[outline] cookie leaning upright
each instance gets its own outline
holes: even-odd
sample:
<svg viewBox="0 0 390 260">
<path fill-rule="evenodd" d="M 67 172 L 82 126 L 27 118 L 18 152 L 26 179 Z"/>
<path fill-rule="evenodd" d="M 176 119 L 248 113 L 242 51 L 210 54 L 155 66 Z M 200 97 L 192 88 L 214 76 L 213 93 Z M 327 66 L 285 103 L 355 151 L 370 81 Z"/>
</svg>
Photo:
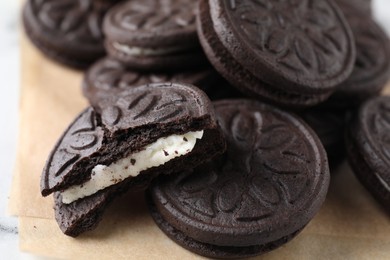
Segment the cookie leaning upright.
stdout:
<svg viewBox="0 0 390 260">
<path fill-rule="evenodd" d="M 88 108 L 73 122 L 60 139 L 49 157 L 41 177 L 41 192 L 45 197 L 54 191 L 56 219 L 62 231 L 67 235 L 74 236 L 96 227 L 101 218 L 107 204 L 119 194 L 128 189 L 137 190 L 146 188 L 151 180 L 159 174 L 167 174 L 191 168 L 211 159 L 225 150 L 225 144 L 216 121 L 210 101 L 202 91 L 190 85 L 169 83 L 148 85 L 129 89 L 114 97 L 99 104 L 94 108 Z"/>
<path fill-rule="evenodd" d="M 375 198 L 390 214 L 390 122 L 390 97 L 386 96 L 382 96 L 371 99 L 364 103 L 354 117 L 348 129 L 346 136 L 346 141 L 347 153 L 350 164 L 354 172 L 360 181 Z"/>
<path fill-rule="evenodd" d="M 356 107 L 369 98 L 379 94 L 386 84 L 390 76 L 390 41 L 388 37 L 381 27 L 375 21 L 369 14 L 362 14 L 357 5 L 349 5 L 345 4 L 341 1 L 339 5 L 345 16 L 351 28 L 354 35 L 356 46 L 356 59 L 353 71 L 348 79 L 339 85 L 333 96 L 329 99 L 328 106 L 341 108 L 352 107 Z"/>
<path fill-rule="evenodd" d="M 351 73 L 355 57 L 355 49 L 354 40 L 350 29 L 342 13 L 332 1 L 324 0 L 302 1 L 244 1 L 200 0 L 199 4 L 198 23 L 198 32 L 201 43 L 210 61 L 221 74 L 236 87 L 249 94 L 272 101 L 278 104 L 292 106 L 309 106 L 322 102 L 334 92 L 336 86 L 345 80 Z"/>
<path fill-rule="evenodd" d="M 326 197 L 329 183 L 329 169 L 325 151 L 315 133 L 299 118 L 275 107 L 248 100 L 225 100 L 214 103 L 217 118 L 227 142 L 227 150 L 224 155 L 208 164 L 175 176 L 162 176 L 154 182 L 149 191 L 149 202 L 151 213 L 156 223 L 169 237 L 182 246 L 196 253 L 213 258 L 232 258 L 254 256 L 270 251 L 286 243 L 298 234 L 319 210 Z"/>
<path fill-rule="evenodd" d="M 82 69 L 87 67 L 97 59 L 105 55 L 105 51 L 103 43 L 103 34 L 101 28 L 104 14 L 113 3 L 108 2 L 89 0 L 84 1 L 76 0 L 28 0 L 23 11 L 23 22 L 26 33 L 32 42 L 47 56 L 52 59 L 63 64 L 76 68 Z"/>
<path fill-rule="evenodd" d="M 126 1 L 110 10 L 105 18 L 103 27 L 106 38 L 106 47 L 109 54 L 116 59 L 135 69 L 148 70 L 180 70 L 199 67 L 201 65 L 207 64 L 207 60 L 202 51 L 196 33 L 196 12 L 197 2 L 192 0 L 175 0 L 171 1 L 157 0 L 134 0 L 130 1 Z"/>
</svg>

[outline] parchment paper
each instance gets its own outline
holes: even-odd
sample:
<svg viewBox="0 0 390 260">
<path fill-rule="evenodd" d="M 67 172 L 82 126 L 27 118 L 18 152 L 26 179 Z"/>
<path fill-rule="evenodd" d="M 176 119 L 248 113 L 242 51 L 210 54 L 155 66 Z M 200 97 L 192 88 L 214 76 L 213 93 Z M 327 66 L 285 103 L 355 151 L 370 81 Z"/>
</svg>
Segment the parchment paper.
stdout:
<svg viewBox="0 0 390 260">
<path fill-rule="evenodd" d="M 43 256 L 69 258 L 91 258 L 178 259 L 198 258 L 200 257 L 183 249 L 165 236 L 157 227 L 149 215 L 142 194 L 128 194 L 116 201 L 108 210 L 98 228 L 75 239 L 63 235 L 56 224 L 52 207 L 53 198 L 42 198 L 39 191 L 40 174 L 50 151 L 65 128 L 87 104 L 81 94 L 81 73 L 67 69 L 46 59 L 32 47 L 24 37 L 22 43 L 22 67 L 19 147 L 12 188 L 10 196 L 9 213 L 19 217 L 20 250 Z M 329 193 L 322 209 L 308 226 L 290 243 L 257 259 L 390 259 L 390 219 L 357 181 L 345 162 L 333 173 Z M 390 94 L 390 85 L 385 91 Z"/>
</svg>

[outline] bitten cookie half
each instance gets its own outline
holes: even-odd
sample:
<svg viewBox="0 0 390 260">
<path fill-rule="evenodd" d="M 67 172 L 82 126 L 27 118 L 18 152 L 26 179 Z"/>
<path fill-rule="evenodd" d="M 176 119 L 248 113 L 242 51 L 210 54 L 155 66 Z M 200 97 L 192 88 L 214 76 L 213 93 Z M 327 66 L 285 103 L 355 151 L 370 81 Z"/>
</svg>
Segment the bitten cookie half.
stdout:
<svg viewBox="0 0 390 260">
<path fill-rule="evenodd" d="M 207 96 L 200 90 L 190 85 L 169 83 L 147 85 L 130 89 L 99 104 L 94 108 L 88 108 L 73 122 L 60 139 L 49 157 L 41 178 L 41 194 L 46 196 L 54 192 L 56 217 L 62 231 L 67 235 L 76 236 L 83 232 L 94 228 L 98 223 L 106 206 L 114 197 L 130 188 L 134 190 L 145 189 L 153 178 L 160 174 L 168 174 L 192 168 L 224 151 L 225 144 L 213 112 L 213 108 Z"/>
</svg>

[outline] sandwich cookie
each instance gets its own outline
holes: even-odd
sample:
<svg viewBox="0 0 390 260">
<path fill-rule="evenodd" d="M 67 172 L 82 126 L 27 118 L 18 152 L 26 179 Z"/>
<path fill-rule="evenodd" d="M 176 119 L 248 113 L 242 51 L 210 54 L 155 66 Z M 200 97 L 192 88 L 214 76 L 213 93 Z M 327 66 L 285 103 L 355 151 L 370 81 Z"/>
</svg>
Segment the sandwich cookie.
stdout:
<svg viewBox="0 0 390 260">
<path fill-rule="evenodd" d="M 176 82 L 186 83 L 197 86 L 206 93 L 211 100 L 218 98 L 225 98 L 238 95 L 237 91 L 226 82 L 211 66 L 194 70 L 179 72 L 164 72 L 157 73 L 136 71 L 127 67 L 124 63 L 109 57 L 100 60 L 88 69 L 85 75 L 83 85 L 83 95 L 89 100 L 90 104 L 95 105 L 103 100 L 116 95 L 120 95 L 121 92 L 134 87 L 151 83 Z"/>
<path fill-rule="evenodd" d="M 371 99 L 364 103 L 354 117 L 348 128 L 346 136 L 346 141 L 347 153 L 350 164 L 355 174 L 360 181 L 374 197 L 378 202 L 382 204 L 385 209 L 390 213 L 390 126 L 390 97 L 386 96 L 382 96 Z"/>
<path fill-rule="evenodd" d="M 108 1 L 78 0 L 28 0 L 24 8 L 23 15 L 23 23 L 27 35 L 37 48 L 50 58 L 65 65 L 80 69 L 84 69 L 99 58 L 105 55 L 105 51 L 103 43 L 102 23 L 104 14 L 112 4 Z"/>
<path fill-rule="evenodd" d="M 198 32 L 200 40 L 206 54 L 213 65 L 232 85 L 253 96 L 286 106 L 311 106 L 322 102 L 334 92 L 337 85 L 344 81 L 351 73 L 355 59 L 355 47 L 352 33 L 340 10 L 332 1 L 324 0 L 304 1 L 278 1 L 266 0 L 261 2 L 252 0 L 244 1 L 200 0 L 199 4 L 198 21 Z"/>
<path fill-rule="evenodd" d="M 117 195 L 129 189 L 138 190 L 146 188 L 151 180 L 159 174 L 167 174 L 193 168 L 225 150 L 225 144 L 216 121 L 210 101 L 204 93 L 193 86 L 181 84 L 152 84 L 130 89 L 118 96 L 100 103 L 96 108 L 87 108 L 69 127 L 60 139 L 50 155 L 42 174 L 41 183 L 41 194 L 46 196 L 54 192 L 56 219 L 61 229 L 66 235 L 74 236 L 96 227 L 108 203 Z"/>
<path fill-rule="evenodd" d="M 104 20 L 104 32 L 106 36 L 106 47 L 109 54 L 116 59 L 135 69 L 142 70 L 160 70 L 164 71 L 181 70 L 198 67 L 207 63 L 207 60 L 201 49 L 196 32 L 195 14 L 196 12 L 197 2 L 190 0 L 175 0 L 171 1 L 157 0 L 133 0 L 123 2 L 110 10 Z"/>
<path fill-rule="evenodd" d="M 328 106 L 339 108 L 348 107 L 356 107 L 369 98 L 379 94 L 386 84 L 389 78 L 390 72 L 390 42 L 388 37 L 379 25 L 369 15 L 361 15 L 357 10 L 344 5 L 340 5 L 350 25 L 355 37 L 356 49 L 357 53 L 354 68 L 351 75 L 347 80 L 340 84 L 333 96 L 326 102 Z"/>
<path fill-rule="evenodd" d="M 213 102 L 217 118 L 227 142 L 227 150 L 225 154 L 209 163 L 173 176 L 161 176 L 154 181 L 148 192 L 150 211 L 156 223 L 168 237 L 180 245 L 198 254 L 213 258 L 232 258 L 254 256 L 270 251 L 284 244 L 296 236 L 315 215 L 321 206 L 327 193 L 329 181 L 329 172 L 326 154 L 317 136 L 304 122 L 295 116 L 271 106 L 252 101 L 243 100 L 229 100 Z"/>
</svg>

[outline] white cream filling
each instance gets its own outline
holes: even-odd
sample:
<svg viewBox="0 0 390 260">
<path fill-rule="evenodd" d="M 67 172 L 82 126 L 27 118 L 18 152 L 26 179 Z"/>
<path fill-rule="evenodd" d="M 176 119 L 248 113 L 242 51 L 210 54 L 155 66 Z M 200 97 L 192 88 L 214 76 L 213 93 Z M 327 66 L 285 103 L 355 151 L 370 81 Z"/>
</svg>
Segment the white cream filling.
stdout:
<svg viewBox="0 0 390 260">
<path fill-rule="evenodd" d="M 150 48 L 144 48 L 132 46 L 125 45 L 117 42 L 113 42 L 112 45 L 115 49 L 126 54 L 130 56 L 156 56 L 174 53 L 183 50 L 187 49 L 182 47 L 161 48 L 154 49 Z"/>
<path fill-rule="evenodd" d="M 92 195 L 101 190 L 120 182 L 129 177 L 135 177 L 140 174 L 140 172 L 150 168 L 160 166 L 177 157 L 185 155 L 191 152 L 195 146 L 197 139 L 201 139 L 203 136 L 203 131 L 199 131 L 195 132 L 189 132 L 183 135 L 173 135 L 159 139 L 155 142 L 144 147 L 144 149 L 125 158 L 119 160 L 113 163 L 108 166 L 104 165 L 96 165 L 92 170 L 91 179 L 81 185 L 76 185 L 67 189 L 62 192 L 62 202 L 68 204 L 81 198 Z"/>
</svg>

